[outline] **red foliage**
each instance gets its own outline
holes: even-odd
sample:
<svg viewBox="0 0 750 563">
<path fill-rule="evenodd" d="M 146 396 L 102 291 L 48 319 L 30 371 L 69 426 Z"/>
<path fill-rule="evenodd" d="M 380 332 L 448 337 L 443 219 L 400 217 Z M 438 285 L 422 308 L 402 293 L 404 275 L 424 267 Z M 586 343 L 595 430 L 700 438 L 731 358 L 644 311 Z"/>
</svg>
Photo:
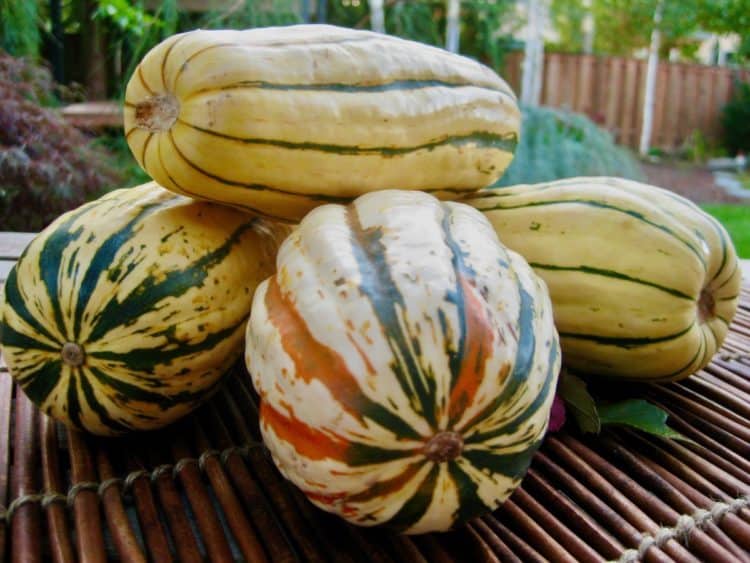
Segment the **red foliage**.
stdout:
<svg viewBox="0 0 750 563">
<path fill-rule="evenodd" d="M 87 136 L 64 121 L 54 110 L 43 106 L 54 101 L 55 86 L 47 70 L 0 52 L 0 230 L 38 231 L 62 213 L 96 197 L 119 181 L 117 171 L 109 164 L 111 157 L 105 150 L 92 147 Z"/>
</svg>

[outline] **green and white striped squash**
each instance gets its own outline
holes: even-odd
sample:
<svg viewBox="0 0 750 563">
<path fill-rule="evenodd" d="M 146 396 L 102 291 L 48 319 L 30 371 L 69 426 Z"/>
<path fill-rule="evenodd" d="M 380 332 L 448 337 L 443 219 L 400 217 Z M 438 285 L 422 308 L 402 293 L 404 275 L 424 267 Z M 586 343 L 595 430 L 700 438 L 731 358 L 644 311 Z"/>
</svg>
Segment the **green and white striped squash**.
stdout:
<svg viewBox="0 0 750 563">
<path fill-rule="evenodd" d="M 721 346 L 738 305 L 741 275 L 735 250 L 726 230 L 713 218 L 691 202 L 667 190 L 623 179 L 605 178 L 575 178 L 548 183 L 482 190 L 464 200 L 486 214 L 503 243 L 523 255 L 548 285 L 561 341 L 564 363 L 578 371 L 595 375 L 650 380 L 677 380 L 689 376 L 706 365 Z"/>
<path fill-rule="evenodd" d="M 124 115 L 125 134 L 134 156 L 151 177 L 170 190 L 190 196 L 230 204 L 268 216 L 296 222 L 318 204 L 348 201 L 366 192 L 397 187 L 435 192 L 438 197 L 453 199 L 456 190 L 473 190 L 493 184 L 512 160 L 520 124 L 520 113 L 512 90 L 495 72 L 475 61 L 431 46 L 382 34 L 325 25 L 298 25 L 244 30 L 200 30 L 172 36 L 153 48 L 137 67 L 127 86 Z"/>
<path fill-rule="evenodd" d="M 7 277 L 0 308 L 0 344 L 10 372 L 26 394 L 42 411 L 74 427 L 105 436 L 160 427 L 189 412 L 209 394 L 226 371 L 242 355 L 245 325 L 256 285 L 272 273 L 275 250 L 286 231 L 238 210 L 210 203 L 194 201 L 151 184 L 116 191 L 59 217 L 31 242 Z"/>
<path fill-rule="evenodd" d="M 440 201 L 422 192 L 384 191 L 363 195 L 348 206 L 326 205 L 311 212 L 278 250 L 277 274 L 262 283 L 256 292 L 246 337 L 246 363 L 261 399 L 260 422 L 263 437 L 279 469 L 318 506 L 361 526 L 384 525 L 407 534 L 444 530 L 500 505 L 520 482 L 546 430 L 559 369 L 559 350 L 548 295 L 543 283 L 520 256 L 502 247 L 486 218 L 467 205 Z"/>
</svg>

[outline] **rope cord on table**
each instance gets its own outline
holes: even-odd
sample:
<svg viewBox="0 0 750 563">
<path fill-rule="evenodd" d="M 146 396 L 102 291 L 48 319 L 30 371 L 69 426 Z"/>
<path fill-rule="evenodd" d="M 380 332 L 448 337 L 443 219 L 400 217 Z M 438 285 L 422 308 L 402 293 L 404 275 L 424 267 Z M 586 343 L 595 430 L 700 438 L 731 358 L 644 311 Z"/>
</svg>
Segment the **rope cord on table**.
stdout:
<svg viewBox="0 0 750 563">
<path fill-rule="evenodd" d="M 0 504 L 0 523 L 10 524 L 16 512 L 22 507 L 27 504 L 39 503 L 43 509 L 56 502 L 66 503 L 68 507 L 73 507 L 75 499 L 80 492 L 85 491 L 96 492 L 98 497 L 103 497 L 107 490 L 114 485 L 119 486 L 121 495 L 127 494 L 132 488 L 136 480 L 140 478 L 147 478 L 152 482 L 156 482 L 162 474 L 169 474 L 176 480 L 181 470 L 188 464 L 196 464 L 201 472 L 205 472 L 205 465 L 209 457 L 218 457 L 222 464 L 226 464 L 232 454 L 247 458 L 253 449 L 263 447 L 262 442 L 252 442 L 241 446 L 234 446 L 220 451 L 212 449 L 206 450 L 197 458 L 182 458 L 174 464 L 166 464 L 160 465 L 149 471 L 142 469 L 132 471 L 123 478 L 110 478 L 100 482 L 84 481 L 72 485 L 66 494 L 58 492 L 51 492 L 28 494 L 17 497 L 4 510 Z"/>
<path fill-rule="evenodd" d="M 731 361 L 746 360 L 750 360 L 750 352 L 723 352 L 718 355 L 719 359 L 723 361 Z"/>
<path fill-rule="evenodd" d="M 637 549 L 629 549 L 623 552 L 617 562 L 622 563 L 633 563 L 642 560 L 650 547 L 662 548 L 669 540 L 678 539 L 684 542 L 688 539 L 691 533 L 697 529 L 702 529 L 708 525 L 720 521 L 725 515 L 730 513 L 734 514 L 745 508 L 750 507 L 750 495 L 743 495 L 727 503 L 723 502 L 717 502 L 708 509 L 699 509 L 692 515 L 681 515 L 674 527 L 661 527 L 656 533 L 643 535 L 640 543 Z"/>
</svg>

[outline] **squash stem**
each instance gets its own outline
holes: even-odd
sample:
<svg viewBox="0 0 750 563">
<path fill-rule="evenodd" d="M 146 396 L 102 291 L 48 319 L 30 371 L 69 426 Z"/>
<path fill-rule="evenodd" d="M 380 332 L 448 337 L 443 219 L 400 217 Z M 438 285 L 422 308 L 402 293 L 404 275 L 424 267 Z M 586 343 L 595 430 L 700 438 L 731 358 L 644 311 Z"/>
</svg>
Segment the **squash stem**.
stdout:
<svg viewBox="0 0 750 563">
<path fill-rule="evenodd" d="M 437 463 L 450 461 L 455 459 L 461 455 L 464 444 L 462 436 L 455 432 L 447 431 L 443 431 L 432 437 L 425 445 L 423 450 L 424 454 L 429 460 Z"/>
<path fill-rule="evenodd" d="M 710 321 L 716 316 L 716 303 L 712 292 L 705 287 L 701 292 L 698 302 L 698 317 L 700 322 L 703 323 Z"/>
<path fill-rule="evenodd" d="M 63 346 L 61 352 L 61 356 L 64 363 L 72 367 L 77 367 L 83 364 L 85 358 L 85 354 L 83 348 L 79 344 L 71 342 L 66 342 Z"/>
<path fill-rule="evenodd" d="M 135 109 L 135 123 L 137 127 L 153 132 L 160 132 L 169 130 L 174 124 L 179 116 L 180 108 L 177 98 L 171 94 L 162 94 L 151 96 L 136 104 Z"/>
</svg>

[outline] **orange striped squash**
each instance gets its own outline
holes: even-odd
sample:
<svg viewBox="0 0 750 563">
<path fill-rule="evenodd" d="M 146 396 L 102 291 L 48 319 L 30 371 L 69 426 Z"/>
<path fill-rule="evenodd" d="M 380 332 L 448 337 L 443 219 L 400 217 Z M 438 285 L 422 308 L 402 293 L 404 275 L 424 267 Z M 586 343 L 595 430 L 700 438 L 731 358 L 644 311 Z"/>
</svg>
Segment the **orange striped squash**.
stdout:
<svg viewBox="0 0 750 563">
<path fill-rule="evenodd" d="M 459 203 L 443 203 L 421 192 L 385 191 L 363 195 L 348 206 L 326 205 L 311 212 L 281 246 L 277 259 L 277 274 L 262 283 L 256 292 L 246 336 L 246 363 L 261 399 L 260 422 L 264 440 L 281 472 L 301 489 L 313 503 L 361 526 L 384 524 L 405 534 L 444 530 L 497 506 L 517 487 L 546 429 L 559 368 L 559 347 L 546 287 L 521 257 L 500 244 L 489 222 L 477 210 Z"/>
</svg>

